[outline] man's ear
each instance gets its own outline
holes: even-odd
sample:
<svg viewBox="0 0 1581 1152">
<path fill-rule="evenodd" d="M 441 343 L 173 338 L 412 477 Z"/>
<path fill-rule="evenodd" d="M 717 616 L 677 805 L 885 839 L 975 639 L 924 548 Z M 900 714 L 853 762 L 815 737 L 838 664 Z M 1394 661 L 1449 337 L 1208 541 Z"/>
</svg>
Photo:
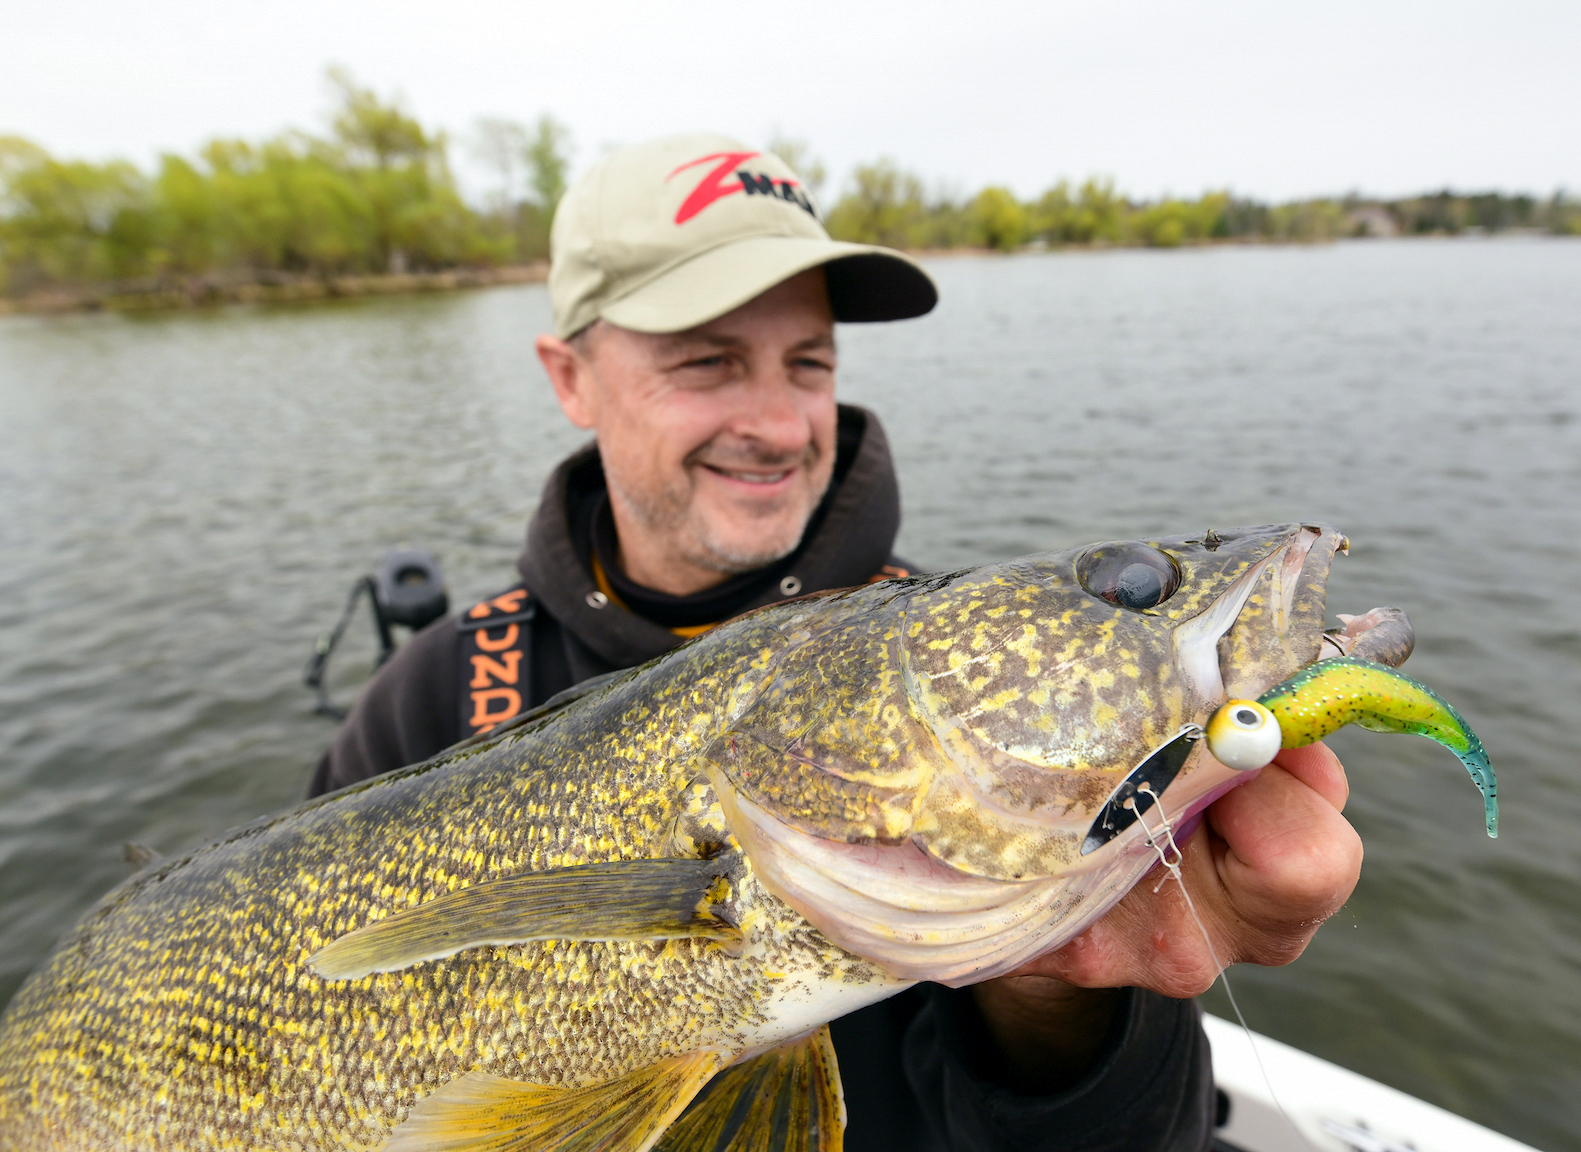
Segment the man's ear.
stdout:
<svg viewBox="0 0 1581 1152">
<path fill-rule="evenodd" d="M 591 369 L 585 358 L 571 343 L 556 336 L 545 334 L 537 336 L 535 344 L 537 353 L 555 392 L 558 402 L 569 419 L 579 428 L 588 429 L 594 427 L 596 414 L 592 393 Z"/>
</svg>

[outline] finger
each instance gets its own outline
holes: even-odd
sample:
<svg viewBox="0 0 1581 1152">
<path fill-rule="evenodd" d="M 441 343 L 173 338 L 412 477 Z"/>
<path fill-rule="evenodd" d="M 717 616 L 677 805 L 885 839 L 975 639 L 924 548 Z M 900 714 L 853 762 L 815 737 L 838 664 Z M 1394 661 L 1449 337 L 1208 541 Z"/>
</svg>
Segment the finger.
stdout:
<svg viewBox="0 0 1581 1152">
<path fill-rule="evenodd" d="M 1275 756 L 1274 763 L 1322 796 L 1338 811 L 1343 811 L 1348 798 L 1349 787 L 1345 771 L 1337 756 L 1322 741 L 1299 748 L 1282 750 Z"/>
<path fill-rule="evenodd" d="M 1220 886 L 1207 891 L 1205 901 L 1221 922 L 1239 925 L 1227 944 L 1226 962 L 1251 960 L 1264 964 L 1286 964 L 1303 950 L 1315 927 L 1341 907 L 1358 881 L 1363 854 L 1361 839 L 1328 798 L 1279 765 L 1274 765 L 1209 808 L 1206 820 L 1217 841 L 1214 859 Z"/>
</svg>

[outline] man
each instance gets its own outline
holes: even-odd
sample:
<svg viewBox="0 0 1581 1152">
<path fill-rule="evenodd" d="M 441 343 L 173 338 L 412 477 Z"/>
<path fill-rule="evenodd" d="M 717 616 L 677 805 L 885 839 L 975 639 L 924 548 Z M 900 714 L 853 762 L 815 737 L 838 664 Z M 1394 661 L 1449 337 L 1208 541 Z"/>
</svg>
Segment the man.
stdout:
<svg viewBox="0 0 1581 1152">
<path fill-rule="evenodd" d="M 518 585 L 420 633 L 375 677 L 314 774 L 314 794 L 427 757 L 590 676 L 642 662 L 747 609 L 810 591 L 907 574 L 890 552 L 899 523 L 898 494 L 883 432 L 872 413 L 836 404 L 834 322 L 900 319 L 928 312 L 937 297 L 927 274 L 898 252 L 829 241 L 792 172 L 779 159 L 716 136 L 687 136 L 653 142 L 606 156 L 565 196 L 554 226 L 550 293 L 557 333 L 538 338 L 538 353 L 566 416 L 597 439 L 555 470 L 530 527 Z M 1205 1149 L 1211 1136 L 1212 1088 L 1206 1043 L 1190 1001 L 1217 974 L 1214 960 L 1288 963 L 1348 895 L 1359 874 L 1360 843 L 1342 816 L 1345 776 L 1331 754 L 1319 746 L 1292 753 L 1217 803 L 1184 846 L 1184 872 L 1213 948 L 1172 889 L 1143 884 L 1079 939 L 1011 976 L 959 992 L 919 987 L 833 1024 L 848 1106 L 851 1148 Z"/>
</svg>

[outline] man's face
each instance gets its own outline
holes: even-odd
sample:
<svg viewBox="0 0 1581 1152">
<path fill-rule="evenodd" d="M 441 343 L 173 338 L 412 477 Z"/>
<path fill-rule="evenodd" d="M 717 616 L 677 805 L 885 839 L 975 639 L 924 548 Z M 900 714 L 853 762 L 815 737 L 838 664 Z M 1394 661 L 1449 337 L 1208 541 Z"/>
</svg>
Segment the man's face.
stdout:
<svg viewBox="0 0 1581 1152">
<path fill-rule="evenodd" d="M 836 417 L 833 321 L 820 268 L 788 280 L 724 316 L 682 334 L 641 334 L 601 322 L 571 346 L 578 364 L 559 374 L 545 357 L 562 405 L 577 425 L 595 428 L 613 505 L 626 573 L 639 582 L 667 591 L 690 591 L 780 558 L 795 548 L 831 477 L 835 453 Z"/>
</svg>

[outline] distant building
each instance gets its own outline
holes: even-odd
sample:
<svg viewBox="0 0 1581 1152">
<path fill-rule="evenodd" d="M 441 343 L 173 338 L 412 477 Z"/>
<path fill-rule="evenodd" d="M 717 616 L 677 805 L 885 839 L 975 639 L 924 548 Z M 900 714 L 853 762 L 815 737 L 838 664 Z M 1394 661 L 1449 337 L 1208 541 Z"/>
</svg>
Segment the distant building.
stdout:
<svg viewBox="0 0 1581 1152">
<path fill-rule="evenodd" d="M 1346 215 L 1351 227 L 1353 235 L 1377 238 L 1387 238 L 1399 236 L 1399 227 L 1393 216 L 1381 205 L 1362 205 L 1348 211 Z"/>
</svg>

